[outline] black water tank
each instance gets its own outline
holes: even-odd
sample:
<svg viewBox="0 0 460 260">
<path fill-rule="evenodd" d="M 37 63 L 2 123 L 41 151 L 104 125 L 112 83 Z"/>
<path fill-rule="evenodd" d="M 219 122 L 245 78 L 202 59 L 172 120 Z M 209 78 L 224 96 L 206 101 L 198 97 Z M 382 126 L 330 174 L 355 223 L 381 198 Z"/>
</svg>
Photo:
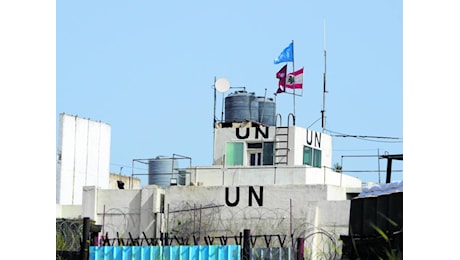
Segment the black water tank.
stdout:
<svg viewBox="0 0 460 260">
<path fill-rule="evenodd" d="M 258 121 L 263 124 L 269 126 L 275 126 L 276 108 L 275 103 L 272 98 L 270 98 L 258 97 L 258 116 L 259 120 Z"/>
<path fill-rule="evenodd" d="M 225 123 L 235 122 L 254 121 L 259 121 L 258 114 L 258 107 L 259 103 L 253 92 L 249 93 L 245 91 L 238 91 L 228 95 L 225 99 Z"/>
</svg>

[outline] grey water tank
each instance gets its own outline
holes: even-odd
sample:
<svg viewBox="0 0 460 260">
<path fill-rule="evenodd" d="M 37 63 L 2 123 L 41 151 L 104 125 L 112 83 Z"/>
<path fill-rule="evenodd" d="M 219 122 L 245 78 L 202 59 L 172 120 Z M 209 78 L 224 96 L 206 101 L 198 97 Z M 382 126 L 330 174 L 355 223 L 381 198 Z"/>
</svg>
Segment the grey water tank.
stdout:
<svg viewBox="0 0 460 260">
<path fill-rule="evenodd" d="M 259 119 L 258 121 L 263 124 L 269 126 L 274 126 L 275 124 L 276 111 L 276 107 L 275 103 L 272 98 L 270 98 L 258 97 L 258 113 Z"/>
<path fill-rule="evenodd" d="M 253 92 L 249 93 L 245 91 L 237 91 L 228 95 L 225 99 L 225 122 L 233 122 L 254 121 L 258 121 L 258 102 L 256 97 L 255 97 Z"/>
<path fill-rule="evenodd" d="M 148 171 L 149 175 L 148 182 L 150 186 L 154 184 L 159 186 L 164 187 L 170 186 L 171 182 L 171 177 L 178 178 L 178 164 L 177 160 L 162 156 L 158 156 L 154 159 L 149 160 L 149 164 Z"/>
</svg>

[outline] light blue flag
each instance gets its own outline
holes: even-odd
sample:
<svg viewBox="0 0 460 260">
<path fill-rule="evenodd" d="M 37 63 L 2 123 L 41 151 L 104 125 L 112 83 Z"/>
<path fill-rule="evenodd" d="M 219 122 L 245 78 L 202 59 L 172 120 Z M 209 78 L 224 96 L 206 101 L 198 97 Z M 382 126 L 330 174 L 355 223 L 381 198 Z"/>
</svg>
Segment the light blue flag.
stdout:
<svg viewBox="0 0 460 260">
<path fill-rule="evenodd" d="M 293 42 L 291 42 L 288 47 L 285 48 L 281 53 L 278 58 L 274 60 L 274 64 L 278 64 L 282 62 L 293 62 Z"/>
</svg>

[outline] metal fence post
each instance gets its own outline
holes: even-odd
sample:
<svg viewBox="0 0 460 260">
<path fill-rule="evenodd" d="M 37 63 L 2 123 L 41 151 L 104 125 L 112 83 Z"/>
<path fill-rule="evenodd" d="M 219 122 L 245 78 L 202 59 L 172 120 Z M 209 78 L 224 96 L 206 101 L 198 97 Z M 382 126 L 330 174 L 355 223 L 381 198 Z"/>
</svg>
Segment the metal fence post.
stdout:
<svg viewBox="0 0 460 260">
<path fill-rule="evenodd" d="M 304 239 L 303 237 L 299 237 L 298 239 L 297 237 L 297 258 L 295 259 L 299 260 L 303 260 L 304 258 Z"/>
<path fill-rule="evenodd" d="M 243 250 L 242 256 L 242 260 L 249 260 L 250 258 L 250 230 L 248 229 L 244 229 L 243 242 L 243 247 L 242 252 Z"/>
<path fill-rule="evenodd" d="M 90 238 L 90 229 L 91 223 L 90 225 L 90 220 L 88 217 L 84 217 L 83 220 L 83 228 L 82 241 L 80 251 L 80 259 L 83 260 L 89 260 L 89 256 Z"/>
</svg>

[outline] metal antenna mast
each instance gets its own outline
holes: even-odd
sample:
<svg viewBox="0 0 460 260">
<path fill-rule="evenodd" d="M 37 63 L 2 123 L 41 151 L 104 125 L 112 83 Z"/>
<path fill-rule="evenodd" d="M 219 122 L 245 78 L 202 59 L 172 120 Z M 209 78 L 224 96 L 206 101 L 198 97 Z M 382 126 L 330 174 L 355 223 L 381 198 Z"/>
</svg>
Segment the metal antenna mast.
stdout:
<svg viewBox="0 0 460 260">
<path fill-rule="evenodd" d="M 326 57 L 327 53 L 326 48 L 326 23 L 324 20 L 324 64 L 323 83 L 323 106 L 321 111 L 322 117 L 322 132 L 324 133 L 326 125 L 325 110 L 325 97 L 327 92 L 326 87 Z"/>
</svg>

